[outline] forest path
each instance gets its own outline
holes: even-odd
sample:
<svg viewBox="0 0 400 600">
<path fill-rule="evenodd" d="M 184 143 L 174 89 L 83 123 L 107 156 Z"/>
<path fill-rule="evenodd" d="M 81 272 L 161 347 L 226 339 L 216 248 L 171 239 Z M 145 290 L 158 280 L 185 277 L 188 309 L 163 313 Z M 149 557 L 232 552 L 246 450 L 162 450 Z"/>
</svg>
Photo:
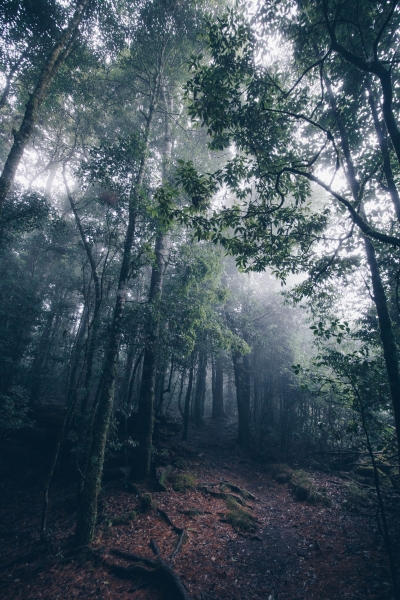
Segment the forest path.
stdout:
<svg viewBox="0 0 400 600">
<path fill-rule="evenodd" d="M 149 545 L 150 538 L 155 539 L 166 561 L 175 548 L 178 537 L 160 514 L 165 511 L 175 526 L 186 529 L 186 540 L 171 564 L 189 591 L 192 600 L 338 600 L 390 600 L 390 580 L 386 558 L 377 538 L 375 519 L 347 512 L 340 506 L 344 492 L 344 481 L 319 473 L 310 473 L 317 486 L 324 486 L 332 501 L 330 508 L 294 501 L 287 484 L 278 484 L 271 476 L 268 466 L 258 463 L 234 444 L 235 425 L 208 421 L 203 429 L 191 429 L 189 442 L 181 443 L 178 436 L 161 438 L 159 453 L 175 463 L 175 481 L 169 482 L 165 491 L 152 491 L 152 496 L 161 512 L 155 509 L 140 513 L 133 521 L 129 515 L 138 506 L 138 498 L 118 468 L 106 471 L 100 506 L 100 515 L 95 544 L 98 554 L 96 559 L 83 562 L 67 556 L 66 551 L 74 529 L 75 515 L 75 488 L 60 474 L 51 491 L 49 518 L 51 547 L 40 551 L 38 536 L 44 475 L 40 452 L 18 448 L 19 468 L 8 460 L 9 479 L 0 485 L 1 499 L 0 517 L 2 521 L 1 564 L 17 556 L 31 556 L 0 572 L 0 598 L 23 600 L 63 600 L 75 598 L 91 598 L 131 600 L 166 600 L 158 582 L 134 576 L 129 580 L 116 577 L 109 564 L 128 565 L 111 553 L 112 548 L 153 558 Z M 237 532 L 227 520 L 230 508 L 226 501 L 204 491 L 218 491 L 224 481 L 255 494 L 256 500 L 247 500 L 244 509 L 254 517 L 257 530 L 247 533 Z"/>
<path fill-rule="evenodd" d="M 226 545 L 226 554 L 234 564 L 234 581 L 230 581 L 228 586 L 233 595 L 219 596 L 210 594 L 210 598 L 232 598 L 248 599 L 263 598 L 272 600 L 336 600 L 340 598 L 355 600 L 367 598 L 381 600 L 392 597 L 390 591 L 390 576 L 385 555 L 382 548 L 378 546 L 375 519 L 346 512 L 341 507 L 345 486 L 343 481 L 331 475 L 313 472 L 311 476 L 317 487 L 325 489 L 332 502 L 332 507 L 327 508 L 320 505 L 312 505 L 294 500 L 287 485 L 278 484 L 271 476 L 269 467 L 252 460 L 247 453 L 234 446 L 234 427 L 209 421 L 204 431 L 194 431 L 190 444 L 199 451 L 202 461 L 210 466 L 207 479 L 211 481 L 217 476 L 248 490 L 256 496 L 256 502 L 250 502 L 258 525 L 256 536 L 234 536 Z"/>
</svg>

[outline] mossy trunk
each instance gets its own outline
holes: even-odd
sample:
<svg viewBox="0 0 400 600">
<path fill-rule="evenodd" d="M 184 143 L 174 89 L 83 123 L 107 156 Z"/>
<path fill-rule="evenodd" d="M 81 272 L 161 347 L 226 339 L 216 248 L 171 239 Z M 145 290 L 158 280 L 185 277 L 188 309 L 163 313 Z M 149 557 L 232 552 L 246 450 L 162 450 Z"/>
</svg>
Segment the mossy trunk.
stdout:
<svg viewBox="0 0 400 600">
<path fill-rule="evenodd" d="M 140 425 L 139 444 L 136 454 L 136 463 L 132 469 L 139 478 L 147 478 L 150 473 L 155 407 L 155 394 L 157 370 L 157 360 L 160 326 L 160 304 L 162 296 L 164 273 L 166 266 L 166 255 L 168 248 L 169 236 L 161 229 L 156 237 L 155 248 L 155 263 L 152 270 L 148 301 L 150 312 L 147 328 L 143 362 L 141 386 L 139 396 L 138 418 Z M 163 89 L 163 99 L 165 107 L 164 155 L 163 160 L 163 180 L 167 179 L 169 173 L 172 150 L 171 116 L 172 108 L 167 89 Z"/>
<path fill-rule="evenodd" d="M 129 206 L 129 220 L 125 238 L 123 255 L 108 347 L 103 372 L 97 407 L 92 427 L 90 448 L 85 465 L 84 478 L 80 498 L 77 523 L 75 533 L 75 545 L 79 547 L 89 545 L 93 542 L 97 517 L 97 503 L 101 485 L 106 444 L 112 414 L 114 399 L 115 382 L 117 375 L 118 360 L 122 330 L 122 323 L 126 300 L 126 289 L 130 274 L 132 258 L 132 249 L 135 233 L 137 210 L 146 167 L 147 155 L 151 124 L 158 95 L 157 89 L 151 102 L 146 124 L 146 131 L 145 135 L 146 147 L 142 157 L 138 175 L 135 183 L 132 188 Z"/>
<path fill-rule="evenodd" d="M 92 441 L 84 478 L 83 487 L 81 494 L 75 537 L 77 547 L 89 545 L 93 541 L 97 516 L 97 505 L 98 495 L 100 491 L 106 444 L 113 406 L 114 394 L 114 386 L 117 373 L 117 367 L 121 333 L 121 327 L 125 304 L 125 289 L 121 287 L 120 281 L 113 318 L 111 334 L 104 369 L 103 383 L 96 415 L 93 427 Z"/>
</svg>

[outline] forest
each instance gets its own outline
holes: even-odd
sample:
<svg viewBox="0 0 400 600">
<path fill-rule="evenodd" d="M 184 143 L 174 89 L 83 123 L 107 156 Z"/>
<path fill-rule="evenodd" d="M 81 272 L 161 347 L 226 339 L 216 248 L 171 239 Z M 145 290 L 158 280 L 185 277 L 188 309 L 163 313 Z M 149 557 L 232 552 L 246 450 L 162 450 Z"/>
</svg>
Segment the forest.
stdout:
<svg viewBox="0 0 400 600">
<path fill-rule="evenodd" d="M 138 600 L 351 600 L 400 600 L 400 1 L 394 0 L 0 0 L 0 596 L 11 599 L 116 598 Z"/>
</svg>

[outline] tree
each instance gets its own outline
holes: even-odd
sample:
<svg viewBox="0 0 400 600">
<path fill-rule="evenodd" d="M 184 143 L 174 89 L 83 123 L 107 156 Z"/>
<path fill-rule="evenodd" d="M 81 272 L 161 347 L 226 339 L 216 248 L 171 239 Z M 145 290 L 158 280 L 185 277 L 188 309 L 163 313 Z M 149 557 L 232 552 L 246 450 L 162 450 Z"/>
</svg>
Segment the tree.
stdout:
<svg viewBox="0 0 400 600">
<path fill-rule="evenodd" d="M 400 244 L 396 231 L 382 228 L 371 209 L 366 207 L 366 200 L 373 192 L 386 209 L 388 197 L 396 209 L 398 201 L 382 126 L 372 115 L 365 121 L 368 104 L 360 91 L 367 88 L 363 72 L 367 63 L 358 61 L 338 40 L 338 35 L 347 36 L 349 32 L 339 23 L 347 22 L 349 3 L 338 6 L 334 19 L 326 7 L 309 3 L 307 11 L 296 10 L 294 3 L 288 12 L 279 12 L 273 2 L 261 10 L 269 33 L 274 26 L 276 36 L 290 35 L 299 70 L 284 76 L 273 68 L 255 65 L 253 58 L 258 42 L 247 25 L 232 13 L 217 23 L 208 23 L 208 46 L 213 60 L 212 64 L 204 64 L 201 57 L 193 61 L 193 76 L 186 86 L 191 99 L 190 113 L 207 126 L 214 148 L 233 146 L 236 153 L 222 171 L 213 174 L 209 179 L 228 185 L 244 203 L 221 211 L 210 219 L 198 217 L 193 219 L 200 233 L 224 244 L 237 258 L 237 263 L 251 270 L 259 270 L 271 263 L 280 277 L 285 278 L 288 272 L 303 268 L 314 270 L 314 277 L 318 277 L 318 269 L 311 266 L 316 259 L 311 250 L 315 243 L 329 237 L 322 231 L 329 223 L 331 208 L 319 213 L 317 207 L 305 206 L 310 191 L 305 182 L 312 182 L 330 194 L 341 210 L 346 209 L 354 225 L 339 241 L 339 246 L 321 270 L 326 270 L 340 262 L 337 256 L 345 240 L 352 236 L 355 226 L 364 238 L 372 275 L 374 294 L 381 325 L 381 332 L 392 396 L 397 431 L 400 443 L 398 364 L 385 294 L 372 242 L 382 243 L 397 249 Z M 383 62 L 391 56 L 391 31 L 397 21 L 396 2 L 373 14 L 366 12 L 366 21 L 360 22 L 352 47 L 363 44 L 357 35 L 366 36 L 371 47 L 371 68 L 383 87 L 390 84 Z M 327 163 L 331 165 L 334 176 L 342 166 L 348 181 L 352 197 L 324 181 L 314 172 Z M 386 90 L 389 95 L 382 113 L 394 146 L 396 135 L 393 125 L 390 92 Z M 363 133 L 353 128 L 350 135 L 341 124 L 336 107 L 338 103 L 348 123 L 365 122 Z M 361 152 L 362 142 L 371 132 L 378 136 L 379 148 L 371 153 Z M 351 63 L 348 72 L 331 54 L 333 49 Z M 341 80 L 346 96 L 334 91 L 329 79 Z M 390 189 L 382 190 L 379 166 L 381 161 Z M 386 39 L 385 59 L 378 60 L 376 53 Z M 316 25 L 321 18 L 325 24 L 326 32 Z M 357 155 L 358 165 L 353 165 L 351 152 Z M 376 33 L 371 42 L 371 22 Z M 293 130 L 295 122 L 299 127 L 296 135 Z M 356 170 L 360 172 L 358 184 Z"/>
<path fill-rule="evenodd" d="M 37 120 L 38 110 L 44 99 L 51 83 L 58 71 L 74 48 L 79 34 L 79 28 L 90 0 L 77 0 L 75 10 L 68 23 L 55 43 L 48 57 L 27 103 L 23 119 L 18 131 L 14 131 L 14 141 L 5 163 L 0 180 L 0 217 L 1 219 L 4 202 L 14 180 L 17 169 L 26 147 L 32 135 Z"/>
</svg>

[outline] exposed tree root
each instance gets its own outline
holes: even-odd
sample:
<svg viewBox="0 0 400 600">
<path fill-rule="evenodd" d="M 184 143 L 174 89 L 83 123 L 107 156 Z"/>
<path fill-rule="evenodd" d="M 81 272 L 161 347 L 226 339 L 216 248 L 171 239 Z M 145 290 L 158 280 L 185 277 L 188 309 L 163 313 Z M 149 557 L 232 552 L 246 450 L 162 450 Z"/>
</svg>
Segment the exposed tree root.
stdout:
<svg viewBox="0 0 400 600">
<path fill-rule="evenodd" d="M 157 508 L 157 511 L 164 520 L 176 533 L 181 533 L 182 529 L 175 526 L 168 515 L 165 511 L 159 508 Z"/>
<path fill-rule="evenodd" d="M 174 550 L 171 554 L 170 559 L 172 560 L 178 553 L 185 539 L 185 531 L 186 530 L 182 529 L 176 546 Z"/>
<path fill-rule="evenodd" d="M 129 560 L 133 562 L 141 562 L 145 565 L 155 569 L 158 565 L 157 561 L 133 553 L 129 553 L 116 549 L 112 549 L 111 551 L 113 555 L 117 556 L 124 559 Z"/>
<path fill-rule="evenodd" d="M 153 539 L 149 542 L 153 552 L 156 556 L 158 560 L 154 560 L 134 554 L 121 551 L 117 549 L 111 550 L 112 554 L 126 560 L 139 563 L 128 568 L 119 565 L 109 564 L 107 565 L 116 576 L 130 579 L 138 576 L 142 576 L 154 583 L 162 585 L 167 598 L 171 600 L 191 600 L 186 590 L 178 576 L 169 564 L 166 563 L 162 557 L 156 542 Z"/>
<path fill-rule="evenodd" d="M 256 497 L 251 493 L 244 489 L 243 489 L 236 485 L 232 484 L 228 482 L 222 482 L 224 483 L 220 484 L 229 489 L 233 492 L 240 495 L 241 496 L 245 499 L 249 499 L 253 501 L 256 501 Z"/>
<path fill-rule="evenodd" d="M 174 550 L 170 556 L 170 559 L 172 559 L 176 556 L 180 549 L 184 541 L 185 537 L 185 528 L 180 528 L 174 525 L 167 513 L 163 510 L 158 508 L 157 511 L 160 515 L 171 527 L 179 536 L 177 544 Z"/>
<path fill-rule="evenodd" d="M 247 506 L 245 500 L 241 497 L 240 496 L 224 492 L 219 492 L 212 490 L 208 487 L 204 485 L 202 485 L 198 487 L 202 491 L 216 498 L 225 500 L 226 501 L 229 499 L 233 500 L 239 504 L 243 506 Z"/>
</svg>

